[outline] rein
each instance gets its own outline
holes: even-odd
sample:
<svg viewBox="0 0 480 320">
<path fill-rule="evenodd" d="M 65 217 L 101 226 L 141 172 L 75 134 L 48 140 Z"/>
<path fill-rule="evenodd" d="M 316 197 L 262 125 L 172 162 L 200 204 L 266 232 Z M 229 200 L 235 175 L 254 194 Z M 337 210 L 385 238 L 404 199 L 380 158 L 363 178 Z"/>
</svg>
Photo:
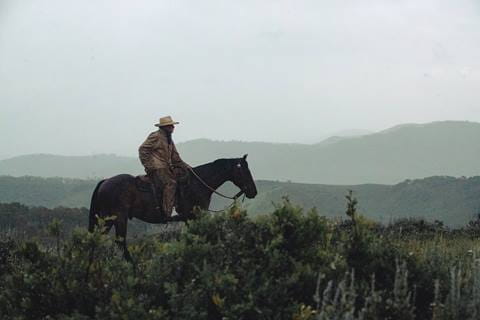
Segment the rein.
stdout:
<svg viewBox="0 0 480 320">
<path fill-rule="evenodd" d="M 214 213 L 218 213 L 223 212 L 228 209 L 234 206 L 236 202 L 236 199 L 234 199 L 234 201 L 229 205 L 224 208 L 225 209 L 219 210 L 213 210 L 207 209 L 206 211 Z M 242 202 L 243 202 L 245 198 L 245 194 L 242 200 Z"/>
<path fill-rule="evenodd" d="M 224 198 L 229 199 L 236 200 L 245 192 L 242 190 L 232 197 L 227 196 L 217 191 L 211 187 L 205 182 L 196 174 L 192 168 L 189 169 L 198 180 L 206 187 L 211 191 Z"/>
<path fill-rule="evenodd" d="M 227 196 L 217 191 L 206 183 L 201 177 L 197 175 L 193 169 L 194 168 L 189 168 L 189 171 L 206 187 L 211 191 L 224 198 L 233 200 L 232 204 L 231 204 L 224 209 L 222 210 L 217 211 L 213 210 L 208 210 L 206 211 L 215 212 L 221 212 L 233 206 L 238 198 L 243 194 L 245 199 L 244 191 L 242 190 L 241 190 L 234 196 L 233 197 Z"/>
</svg>

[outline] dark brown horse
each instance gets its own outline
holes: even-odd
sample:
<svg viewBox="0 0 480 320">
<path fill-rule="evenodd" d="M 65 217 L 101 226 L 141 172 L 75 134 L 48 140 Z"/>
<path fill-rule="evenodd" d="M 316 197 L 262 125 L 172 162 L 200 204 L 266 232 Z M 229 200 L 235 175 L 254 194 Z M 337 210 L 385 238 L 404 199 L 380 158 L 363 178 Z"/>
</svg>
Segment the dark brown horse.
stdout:
<svg viewBox="0 0 480 320">
<path fill-rule="evenodd" d="M 116 235 L 127 259 L 131 259 L 126 246 L 127 223 L 128 219 L 136 218 L 149 223 L 162 224 L 174 221 L 186 221 L 195 217 L 194 208 L 208 210 L 213 192 L 227 181 L 231 181 L 241 190 L 237 196 L 243 193 L 249 198 L 254 198 L 257 194 L 257 190 L 246 160 L 247 154 L 241 158 L 225 159 L 219 159 L 213 162 L 193 168 L 193 173 L 189 172 L 184 186 L 181 186 L 181 192 L 177 192 L 176 211 L 177 215 L 167 219 L 154 210 L 155 204 L 150 186 L 137 177 L 127 174 L 122 174 L 100 181 L 97 185 L 92 196 L 89 217 L 89 231 L 93 231 L 98 222 L 98 218 L 114 218 L 105 220 L 105 231 L 108 233 L 112 226 L 115 226 Z"/>
</svg>

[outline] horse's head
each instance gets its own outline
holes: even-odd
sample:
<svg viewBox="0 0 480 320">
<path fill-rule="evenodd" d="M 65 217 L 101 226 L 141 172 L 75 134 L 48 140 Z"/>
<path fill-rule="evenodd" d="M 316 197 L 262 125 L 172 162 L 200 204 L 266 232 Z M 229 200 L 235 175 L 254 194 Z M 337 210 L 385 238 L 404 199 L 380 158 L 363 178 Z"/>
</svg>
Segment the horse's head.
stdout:
<svg viewBox="0 0 480 320">
<path fill-rule="evenodd" d="M 254 198 L 257 194 L 257 189 L 254 180 L 248 166 L 247 160 L 246 162 L 247 155 L 245 155 L 241 158 L 235 159 L 233 167 L 232 182 L 239 188 L 244 192 L 247 198 Z"/>
</svg>

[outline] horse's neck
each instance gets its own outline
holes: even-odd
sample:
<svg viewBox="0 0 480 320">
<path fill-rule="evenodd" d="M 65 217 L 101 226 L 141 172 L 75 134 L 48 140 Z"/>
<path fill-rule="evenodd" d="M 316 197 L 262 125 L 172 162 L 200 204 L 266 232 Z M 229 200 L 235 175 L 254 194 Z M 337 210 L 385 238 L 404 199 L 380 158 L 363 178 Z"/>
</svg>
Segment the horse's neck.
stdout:
<svg viewBox="0 0 480 320">
<path fill-rule="evenodd" d="M 210 187 L 215 190 L 219 188 L 223 184 L 227 181 L 231 180 L 231 175 L 229 171 L 225 168 L 217 168 L 214 163 L 207 165 L 198 170 L 198 176 Z"/>
</svg>

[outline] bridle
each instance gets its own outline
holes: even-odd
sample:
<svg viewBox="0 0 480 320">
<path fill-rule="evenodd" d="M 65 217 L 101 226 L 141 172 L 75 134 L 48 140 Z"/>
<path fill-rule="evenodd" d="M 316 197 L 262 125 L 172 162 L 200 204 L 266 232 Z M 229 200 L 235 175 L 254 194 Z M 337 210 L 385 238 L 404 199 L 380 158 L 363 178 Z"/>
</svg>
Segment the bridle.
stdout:
<svg viewBox="0 0 480 320">
<path fill-rule="evenodd" d="M 221 212 L 231 207 L 236 203 L 237 199 L 243 195 L 244 196 L 242 202 L 244 201 L 245 197 L 245 192 L 242 187 L 241 190 L 235 195 L 233 197 L 227 196 L 217 191 L 206 183 L 193 169 L 194 168 L 189 168 L 189 170 L 205 187 L 214 193 L 224 198 L 233 200 L 232 204 L 231 204 L 225 208 L 226 209 L 215 211 L 217 210 L 208 210 L 207 208 L 207 211 L 214 212 Z"/>
<path fill-rule="evenodd" d="M 202 178 L 197 175 L 193 169 L 194 168 L 189 168 L 190 172 L 192 172 L 195 177 L 206 187 L 211 191 L 222 197 L 227 198 L 225 199 L 230 199 L 234 200 L 238 199 L 241 195 L 245 193 L 245 192 L 242 187 L 241 190 L 234 196 L 233 197 L 227 196 L 217 191 L 206 183 Z"/>
</svg>

